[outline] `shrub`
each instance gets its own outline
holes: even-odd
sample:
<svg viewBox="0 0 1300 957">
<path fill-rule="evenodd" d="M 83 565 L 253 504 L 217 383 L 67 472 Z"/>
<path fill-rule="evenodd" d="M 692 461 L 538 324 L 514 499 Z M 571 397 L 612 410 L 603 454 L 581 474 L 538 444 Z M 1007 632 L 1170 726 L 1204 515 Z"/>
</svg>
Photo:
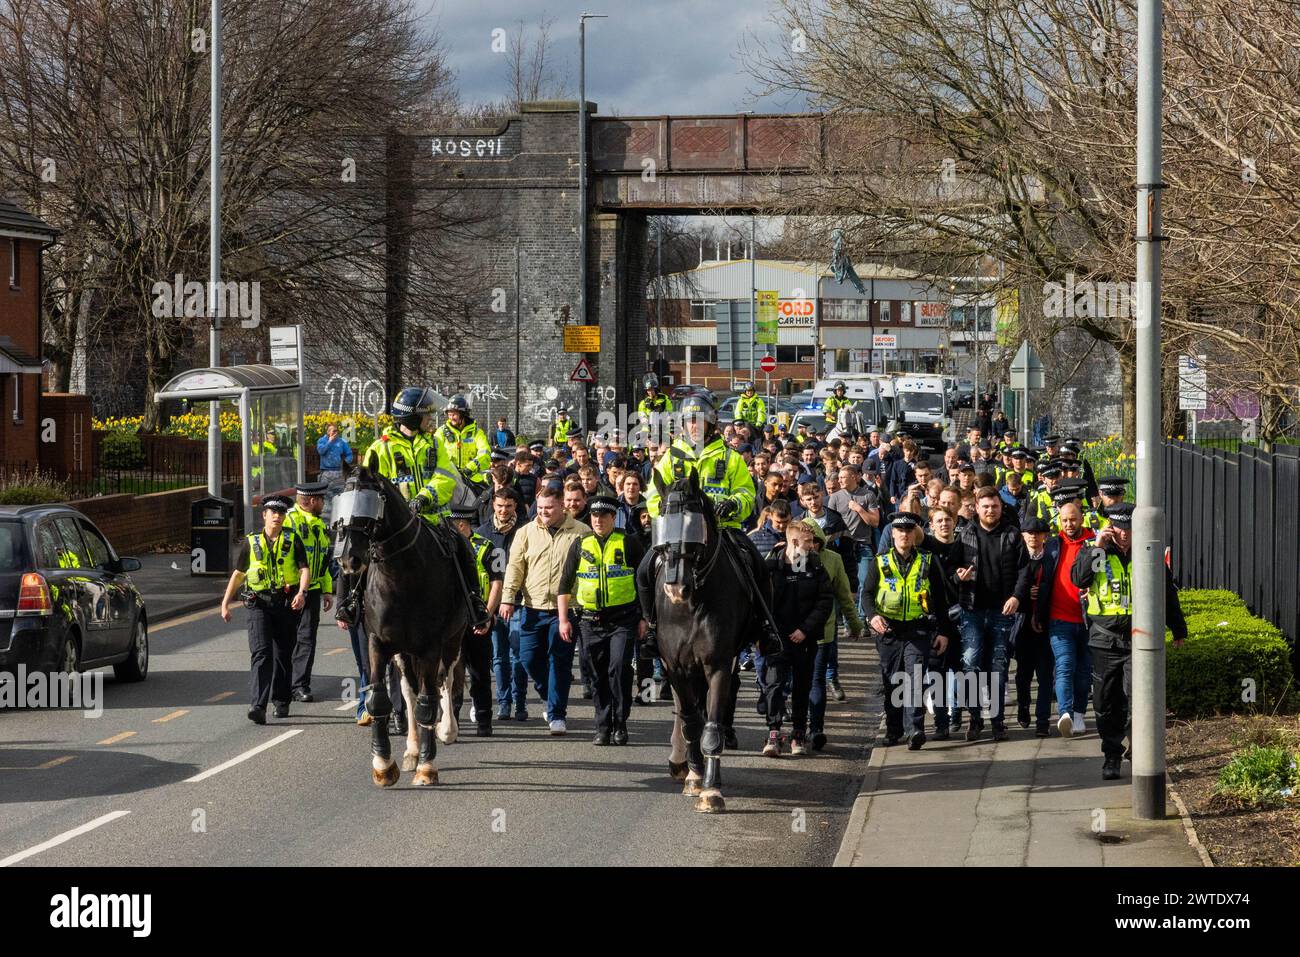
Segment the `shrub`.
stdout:
<svg viewBox="0 0 1300 957">
<path fill-rule="evenodd" d="M 1238 753 L 1221 771 L 1213 793 L 1234 803 L 1261 806 L 1280 805 L 1293 796 L 1300 781 L 1295 752 L 1283 747 L 1263 747 L 1252 745 Z"/>
<path fill-rule="evenodd" d="M 1190 717 L 1284 707 L 1296 700 L 1289 646 L 1276 626 L 1249 613 L 1240 599 L 1228 592 L 1186 590 L 1179 594 L 1188 626 L 1188 638 L 1182 648 L 1167 647 L 1167 708 L 1180 717 Z"/>
<path fill-rule="evenodd" d="M 101 441 L 101 456 L 100 463 L 102 468 L 117 469 L 133 469 L 142 467 L 145 461 L 145 457 L 140 439 L 137 434 L 125 432 L 105 432 Z"/>
<path fill-rule="evenodd" d="M 49 473 L 37 470 L 25 472 L 9 471 L 0 473 L 0 505 L 35 505 L 67 501 L 71 497 L 67 486 Z"/>
</svg>

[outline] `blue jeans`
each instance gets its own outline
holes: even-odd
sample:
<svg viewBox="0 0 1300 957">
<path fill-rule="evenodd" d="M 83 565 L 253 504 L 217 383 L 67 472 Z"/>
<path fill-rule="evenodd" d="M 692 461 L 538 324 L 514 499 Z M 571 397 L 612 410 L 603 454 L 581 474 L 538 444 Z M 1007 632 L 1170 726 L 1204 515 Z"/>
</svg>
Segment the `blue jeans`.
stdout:
<svg viewBox="0 0 1300 957">
<path fill-rule="evenodd" d="M 1081 623 L 1052 620 L 1049 624 L 1049 639 L 1055 658 L 1055 667 L 1054 671 L 1056 696 L 1060 713 L 1086 712 L 1092 671 L 1092 665 L 1086 626 Z"/>
<path fill-rule="evenodd" d="M 833 639 L 824 646 L 819 644 L 818 667 L 821 667 L 821 663 L 824 659 L 824 677 L 827 682 L 834 681 L 838 675 L 838 639 Z M 824 655 L 820 652 L 823 647 L 827 650 Z"/>
<path fill-rule="evenodd" d="M 865 611 L 863 605 L 864 590 L 863 585 L 867 579 L 867 571 L 870 565 L 876 559 L 871 541 L 856 542 L 857 552 L 857 567 L 859 588 L 857 602 L 857 608 L 860 616 L 865 620 Z"/>
<path fill-rule="evenodd" d="M 496 698 L 499 707 L 508 707 L 513 701 L 517 709 L 523 709 L 526 703 L 527 677 L 519 657 L 519 623 L 521 611 L 517 609 L 507 621 L 495 620 L 491 631 L 493 654 L 492 664 L 497 688 Z"/>
<path fill-rule="evenodd" d="M 541 696 L 546 698 L 551 721 L 566 718 L 575 646 L 573 642 L 565 642 L 559 636 L 559 617 L 555 611 L 526 608 L 522 609 L 519 636 L 519 659 Z"/>
<path fill-rule="evenodd" d="M 978 674 L 986 668 L 989 682 L 988 707 L 993 725 L 999 728 L 1004 722 L 1004 705 L 1009 662 L 1009 640 L 1015 621 L 1015 615 L 1002 615 L 998 609 L 966 610 L 961 611 L 962 668 L 966 675 Z M 971 710 L 973 722 L 982 723 L 979 713 L 972 706 L 974 702 L 966 700 L 960 703 Z M 964 686 L 968 694 L 973 688 L 969 677 Z"/>
<path fill-rule="evenodd" d="M 352 624 L 348 628 L 352 649 L 358 670 L 358 684 L 356 717 L 360 718 L 365 710 L 366 686 L 368 685 L 369 653 L 368 640 L 359 624 Z"/>
<path fill-rule="evenodd" d="M 818 644 L 813 670 L 812 684 L 809 697 L 810 714 L 808 723 L 809 734 L 815 734 L 824 731 L 824 722 L 827 700 L 827 684 L 832 676 L 833 663 L 837 643 L 833 641 L 828 643 Z"/>
</svg>

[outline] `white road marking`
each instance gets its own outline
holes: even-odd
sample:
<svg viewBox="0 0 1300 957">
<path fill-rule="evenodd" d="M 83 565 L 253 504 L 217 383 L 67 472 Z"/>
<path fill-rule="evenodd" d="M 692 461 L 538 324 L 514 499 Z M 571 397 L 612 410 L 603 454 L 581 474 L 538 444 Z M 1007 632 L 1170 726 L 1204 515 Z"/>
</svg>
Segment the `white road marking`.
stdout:
<svg viewBox="0 0 1300 957">
<path fill-rule="evenodd" d="M 345 701 L 344 703 L 335 708 L 336 711 L 342 711 L 355 709 L 357 702 L 355 701 Z"/>
<path fill-rule="evenodd" d="M 296 735 L 302 733 L 302 729 L 294 729 L 286 732 L 266 742 L 211 769 L 185 780 L 185 783 L 195 783 L 200 782 L 242 762 Z"/>
<path fill-rule="evenodd" d="M 62 844 L 112 821 L 128 815 L 129 811 L 121 810 L 109 813 L 24 851 L 19 852 L 0 860 L 0 867 L 6 867 L 19 862 Z"/>
</svg>

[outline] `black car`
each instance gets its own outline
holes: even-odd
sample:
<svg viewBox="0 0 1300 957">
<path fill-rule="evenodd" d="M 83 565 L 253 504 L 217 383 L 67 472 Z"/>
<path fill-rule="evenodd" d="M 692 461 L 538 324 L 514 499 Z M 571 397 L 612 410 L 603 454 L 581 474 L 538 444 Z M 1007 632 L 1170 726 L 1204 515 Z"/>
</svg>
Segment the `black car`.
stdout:
<svg viewBox="0 0 1300 957">
<path fill-rule="evenodd" d="M 107 540 L 89 519 L 74 509 L 58 505 L 0 507 L 0 671 L 14 673 L 21 664 L 29 671 L 68 672 L 112 665 L 118 681 L 142 681 L 147 675 L 149 653 L 145 605 L 128 573 L 141 569 L 135 558 L 119 558 Z"/>
</svg>

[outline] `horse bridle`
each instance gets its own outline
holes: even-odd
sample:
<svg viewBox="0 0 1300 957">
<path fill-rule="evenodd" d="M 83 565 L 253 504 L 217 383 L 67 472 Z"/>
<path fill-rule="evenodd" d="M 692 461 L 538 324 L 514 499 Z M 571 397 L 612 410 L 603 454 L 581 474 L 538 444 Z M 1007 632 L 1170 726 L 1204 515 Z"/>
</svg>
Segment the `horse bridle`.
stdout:
<svg viewBox="0 0 1300 957">
<path fill-rule="evenodd" d="M 673 552 L 673 569 L 681 561 L 691 545 L 701 545 L 706 553 L 702 561 L 692 563 L 691 578 L 692 588 L 697 589 L 704 583 L 717 561 L 721 548 L 721 529 L 711 538 L 697 539 L 692 535 L 684 540 L 679 533 L 673 540 L 660 540 L 653 546 L 667 558 L 667 553 Z M 666 502 L 667 506 L 662 515 L 654 521 L 659 525 L 656 529 L 657 536 L 670 526 L 678 530 L 689 530 L 692 523 L 687 520 L 679 523 L 670 523 L 671 518 L 697 514 L 707 530 L 707 517 L 702 513 L 687 512 L 686 505 L 687 495 L 680 491 L 669 491 Z"/>
<path fill-rule="evenodd" d="M 336 543 L 335 557 L 341 555 L 343 536 L 350 529 L 355 527 L 364 532 L 367 538 L 366 564 L 387 562 L 414 545 L 419 536 L 418 519 L 415 514 L 407 512 L 407 523 L 392 534 L 381 540 L 374 534 L 384 516 L 385 500 L 379 490 L 359 487 L 355 479 L 350 479 L 344 490 L 335 500 L 331 526 L 341 533 Z M 386 545 L 413 527 L 415 531 L 407 542 L 394 550 L 389 550 Z"/>
</svg>

